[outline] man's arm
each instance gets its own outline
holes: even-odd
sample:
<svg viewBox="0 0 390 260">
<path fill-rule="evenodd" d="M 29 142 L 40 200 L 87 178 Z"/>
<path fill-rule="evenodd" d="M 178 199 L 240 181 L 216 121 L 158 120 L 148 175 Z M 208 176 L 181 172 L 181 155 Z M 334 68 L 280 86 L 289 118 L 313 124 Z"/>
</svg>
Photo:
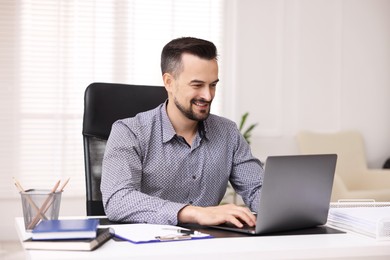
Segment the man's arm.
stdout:
<svg viewBox="0 0 390 260">
<path fill-rule="evenodd" d="M 253 226 L 256 224 L 256 218 L 250 210 L 257 211 L 258 203 L 259 203 L 261 186 L 262 186 L 263 170 L 262 163 L 256 158 L 252 156 L 249 145 L 242 136 L 234 124 L 230 129 L 235 137 L 233 142 L 236 144 L 230 180 L 236 190 L 242 197 L 249 208 L 230 204 L 208 207 L 201 207 L 189 205 L 181 209 L 178 214 L 178 221 L 182 223 L 196 223 L 202 225 L 216 225 L 228 222 L 238 227 L 242 227 L 244 223 Z"/>
<path fill-rule="evenodd" d="M 173 202 L 169 201 L 143 193 L 141 189 L 142 173 L 142 154 L 137 137 L 134 134 L 124 123 L 119 121 L 113 124 L 112 130 L 108 141 L 106 147 L 103 164 L 101 188 L 106 215 L 111 221 L 126 222 L 134 222 L 177 225 L 177 214 L 186 204 Z"/>
<path fill-rule="evenodd" d="M 235 191 L 241 196 L 246 206 L 252 211 L 257 212 L 259 205 L 261 189 L 263 182 L 264 174 L 264 170 L 263 165 L 260 160 L 256 158 L 252 155 L 251 150 L 249 145 L 236 128 L 237 140 L 236 147 L 234 155 L 232 172 L 230 176 L 230 182 Z"/>
</svg>

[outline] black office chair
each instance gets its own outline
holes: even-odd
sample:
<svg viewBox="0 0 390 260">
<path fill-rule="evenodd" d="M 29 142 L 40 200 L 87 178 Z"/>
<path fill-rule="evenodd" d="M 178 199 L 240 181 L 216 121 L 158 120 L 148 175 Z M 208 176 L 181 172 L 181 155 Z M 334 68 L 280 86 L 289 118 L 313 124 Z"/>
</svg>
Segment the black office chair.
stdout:
<svg viewBox="0 0 390 260">
<path fill-rule="evenodd" d="M 119 119 L 135 116 L 137 113 L 149 110 L 156 107 L 167 99 L 167 94 L 164 87 L 104 83 L 92 83 L 87 88 L 85 92 L 84 103 L 83 133 L 84 147 L 84 155 L 86 183 L 86 207 L 88 216 L 105 215 L 100 188 L 102 169 L 102 161 L 107 140 L 110 133 L 112 124 Z"/>
</svg>

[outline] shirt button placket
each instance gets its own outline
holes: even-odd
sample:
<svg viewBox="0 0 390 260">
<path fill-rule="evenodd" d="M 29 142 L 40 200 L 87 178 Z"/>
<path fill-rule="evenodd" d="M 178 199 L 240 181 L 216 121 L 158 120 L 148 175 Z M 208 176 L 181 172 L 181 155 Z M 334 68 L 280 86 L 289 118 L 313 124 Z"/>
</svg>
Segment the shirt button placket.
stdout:
<svg viewBox="0 0 390 260">
<path fill-rule="evenodd" d="M 192 150 L 190 154 L 189 155 L 189 162 L 188 166 L 190 167 L 190 172 L 192 173 L 191 177 L 192 181 L 191 182 L 192 184 L 190 188 L 189 199 L 189 204 L 193 204 L 194 198 L 196 198 L 196 193 L 198 189 L 198 185 L 197 183 L 198 175 L 197 177 L 198 172 L 199 172 L 197 159 L 196 152 Z"/>
</svg>

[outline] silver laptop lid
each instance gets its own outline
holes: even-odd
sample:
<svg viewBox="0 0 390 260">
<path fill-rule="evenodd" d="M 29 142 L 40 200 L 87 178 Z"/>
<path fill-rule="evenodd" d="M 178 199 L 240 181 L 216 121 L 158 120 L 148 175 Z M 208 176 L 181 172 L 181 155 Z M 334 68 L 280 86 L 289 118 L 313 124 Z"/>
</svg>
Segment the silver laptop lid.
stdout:
<svg viewBox="0 0 390 260">
<path fill-rule="evenodd" d="M 264 179 L 261 194 L 259 210 L 257 215 L 256 234 L 275 232 L 311 227 L 325 224 L 327 219 L 337 158 L 337 154 L 324 154 L 320 155 L 304 155 L 282 156 L 269 156 L 266 161 Z"/>
</svg>

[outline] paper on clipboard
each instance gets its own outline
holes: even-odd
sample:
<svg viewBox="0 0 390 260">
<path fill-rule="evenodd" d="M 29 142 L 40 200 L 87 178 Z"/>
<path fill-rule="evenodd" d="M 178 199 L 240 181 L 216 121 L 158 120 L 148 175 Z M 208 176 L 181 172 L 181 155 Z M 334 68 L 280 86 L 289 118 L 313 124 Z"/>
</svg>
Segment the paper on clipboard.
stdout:
<svg viewBox="0 0 390 260">
<path fill-rule="evenodd" d="M 110 227 L 114 229 L 116 237 L 136 244 L 157 242 L 176 241 L 187 240 L 192 239 L 196 239 L 213 238 L 209 234 L 199 233 L 189 235 L 185 234 L 181 234 L 176 230 L 188 230 L 177 226 L 168 225 L 148 224 L 120 224 L 118 225 L 110 225 Z"/>
</svg>

